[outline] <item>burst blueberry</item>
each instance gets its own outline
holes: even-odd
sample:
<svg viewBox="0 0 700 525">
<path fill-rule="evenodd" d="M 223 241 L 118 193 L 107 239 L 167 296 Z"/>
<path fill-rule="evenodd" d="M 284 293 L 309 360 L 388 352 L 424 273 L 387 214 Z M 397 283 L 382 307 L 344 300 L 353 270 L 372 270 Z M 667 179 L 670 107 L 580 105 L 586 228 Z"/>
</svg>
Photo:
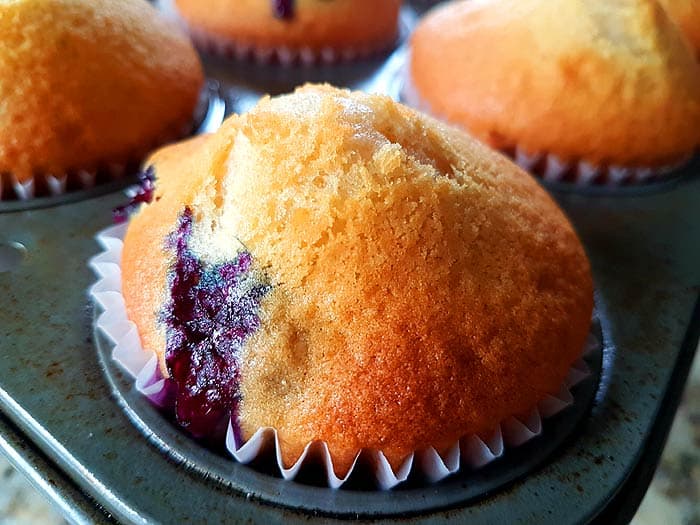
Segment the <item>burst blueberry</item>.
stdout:
<svg viewBox="0 0 700 525">
<path fill-rule="evenodd" d="M 176 386 L 176 416 L 179 423 L 194 435 L 200 437 L 216 434 L 224 428 L 229 419 L 235 420 L 240 400 L 240 354 L 245 341 L 258 329 L 260 322 L 258 313 L 262 299 L 270 290 L 270 285 L 262 282 L 252 268 L 253 258 L 247 250 L 239 253 L 234 260 L 216 265 L 209 265 L 201 261 L 189 247 L 194 221 L 191 209 L 186 208 L 180 217 L 177 228 L 167 239 L 166 247 L 173 252 L 175 261 L 169 275 L 170 298 L 161 312 L 160 321 L 166 325 L 166 364 L 172 380 Z"/>
<path fill-rule="evenodd" d="M 294 14 L 294 0 L 272 0 L 272 7 L 274 16 L 281 19 L 289 19 L 293 18 Z"/>
<path fill-rule="evenodd" d="M 138 174 L 138 183 L 134 194 L 127 204 L 113 208 L 113 223 L 118 224 L 126 222 L 131 214 L 137 209 L 140 204 L 149 203 L 153 201 L 155 190 L 155 171 L 152 165 Z"/>
</svg>

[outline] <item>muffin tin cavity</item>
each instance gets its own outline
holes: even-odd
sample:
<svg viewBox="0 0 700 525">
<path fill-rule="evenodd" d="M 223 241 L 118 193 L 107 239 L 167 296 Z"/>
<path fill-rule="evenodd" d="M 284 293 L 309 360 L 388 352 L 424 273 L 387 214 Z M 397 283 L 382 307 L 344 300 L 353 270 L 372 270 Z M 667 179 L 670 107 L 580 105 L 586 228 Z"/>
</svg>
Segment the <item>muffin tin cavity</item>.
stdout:
<svg viewBox="0 0 700 525">
<path fill-rule="evenodd" d="M 378 518 L 413 515 L 464 505 L 483 498 L 488 494 L 517 480 L 547 461 L 555 451 L 562 449 L 588 415 L 595 397 L 608 388 L 603 370 L 605 362 L 611 361 L 614 349 L 606 344 L 601 345 L 584 359 L 590 370 L 590 376 L 572 388 L 573 404 L 558 415 L 543 420 L 540 436 L 519 447 L 507 449 L 500 458 L 487 466 L 475 470 L 466 468 L 434 485 L 414 473 L 402 484 L 390 491 L 375 490 L 368 468 L 363 468 L 364 458 L 360 455 L 359 466 L 341 490 L 330 490 L 324 486 L 325 478 L 321 461 L 307 465 L 293 483 L 282 479 L 274 460 L 259 459 L 249 465 L 233 462 L 224 451 L 190 439 L 185 439 L 177 423 L 134 388 L 133 382 L 111 357 L 113 345 L 98 329 L 94 333 L 101 365 L 114 395 L 139 430 L 168 457 L 205 479 L 215 481 L 251 500 L 325 517 Z M 592 333 L 602 342 L 603 336 L 597 322 Z"/>
</svg>

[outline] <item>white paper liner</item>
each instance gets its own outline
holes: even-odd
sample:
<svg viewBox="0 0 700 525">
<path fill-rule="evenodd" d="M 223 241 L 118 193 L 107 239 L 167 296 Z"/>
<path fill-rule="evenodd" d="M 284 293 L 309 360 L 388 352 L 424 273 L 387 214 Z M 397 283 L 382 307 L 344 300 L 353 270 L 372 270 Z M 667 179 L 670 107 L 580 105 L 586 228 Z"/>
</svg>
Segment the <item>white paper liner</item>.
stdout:
<svg viewBox="0 0 700 525">
<path fill-rule="evenodd" d="M 412 453 L 395 472 L 382 452 L 374 451 L 364 452 L 371 457 L 377 486 L 384 491 L 406 480 L 414 467 L 431 482 L 438 481 L 456 472 L 463 466 L 479 468 L 502 456 L 506 446 L 513 447 L 523 444 L 542 432 L 542 418 L 551 417 L 574 402 L 570 389 L 590 375 L 590 370 L 582 358 L 571 366 L 558 394 L 545 396 L 524 418 L 508 417 L 490 436 L 483 438 L 476 435 L 466 436 L 454 443 L 443 458 L 433 447 Z M 127 227 L 126 223 L 106 228 L 95 237 L 104 250 L 89 261 L 89 265 L 100 279 L 90 290 L 90 296 L 103 310 L 96 322 L 97 326 L 114 344 L 112 358 L 134 378 L 136 388 L 160 407 L 169 399 L 166 384 L 160 373 L 155 352 L 143 349 L 135 324 L 128 319 L 121 288 L 121 271 L 120 264 L 124 237 Z M 356 456 L 352 466 L 343 478 L 336 476 L 331 456 L 325 442 L 312 442 L 307 445 L 298 460 L 289 468 L 285 468 L 276 429 L 262 427 L 246 443 L 238 443 L 230 421 L 226 437 L 226 447 L 233 457 L 241 463 L 248 463 L 254 460 L 260 452 L 274 445 L 277 464 L 284 479 L 291 480 L 299 473 L 307 458 L 320 452 L 326 470 L 328 487 L 339 488 L 351 476 L 360 455 Z M 582 351 L 582 356 L 599 349 L 602 345 L 591 331 Z"/>
<path fill-rule="evenodd" d="M 19 181 L 14 175 L 12 178 L 12 186 L 17 196 L 21 200 L 25 200 L 31 198 L 33 198 L 34 194 L 35 183 L 34 178 L 26 181 Z"/>
<path fill-rule="evenodd" d="M 390 47 L 393 40 L 378 46 L 368 45 L 338 49 L 331 47 L 327 47 L 317 50 L 307 47 L 291 47 L 287 46 L 271 47 L 257 46 L 247 43 L 231 40 L 216 36 L 189 26 L 188 31 L 196 47 L 207 54 L 222 57 L 230 60 L 245 61 L 251 61 L 261 65 L 268 65 L 276 63 L 286 67 L 290 67 L 299 64 L 303 66 L 324 65 L 330 65 L 361 60 L 381 53 Z"/>
<path fill-rule="evenodd" d="M 59 174 L 48 173 L 35 176 L 25 181 L 21 181 L 13 174 L 0 175 L 0 200 L 15 200 L 25 201 L 41 196 L 58 196 L 67 192 L 69 174 Z M 89 189 L 94 187 L 97 177 L 97 171 L 80 170 L 71 175 L 71 182 L 79 189 Z M 125 166 L 113 164 L 99 171 L 106 173 L 108 180 L 116 180 L 122 177 L 125 171 Z M 44 182 L 43 191 L 39 190 L 42 195 L 37 195 L 37 177 Z M 1 191 L 4 185 L 8 185 L 11 191 L 5 194 Z"/>
<path fill-rule="evenodd" d="M 572 180 L 579 185 L 599 184 L 613 186 L 644 183 L 657 180 L 680 168 L 691 159 L 691 155 L 674 164 L 660 167 L 601 166 L 597 166 L 582 160 L 571 162 L 564 161 L 554 154 L 531 154 L 516 146 L 515 152 L 503 151 L 517 163 L 520 167 L 548 181 L 563 181 Z"/>
<path fill-rule="evenodd" d="M 530 153 L 517 146 L 514 150 L 499 150 L 526 171 L 544 180 L 552 182 L 572 181 L 580 186 L 593 185 L 618 186 L 632 184 L 641 184 L 660 180 L 665 176 L 680 168 L 691 160 L 692 154 L 673 164 L 660 167 L 628 166 L 598 166 L 583 160 L 571 162 L 565 162 L 556 155 L 549 153 Z M 430 106 L 420 95 L 411 81 L 408 66 L 410 60 L 407 52 L 406 63 L 402 71 L 403 83 L 400 94 L 401 101 L 417 110 L 430 114 L 439 119 L 449 123 L 448 119 L 436 112 L 432 111 Z"/>
</svg>

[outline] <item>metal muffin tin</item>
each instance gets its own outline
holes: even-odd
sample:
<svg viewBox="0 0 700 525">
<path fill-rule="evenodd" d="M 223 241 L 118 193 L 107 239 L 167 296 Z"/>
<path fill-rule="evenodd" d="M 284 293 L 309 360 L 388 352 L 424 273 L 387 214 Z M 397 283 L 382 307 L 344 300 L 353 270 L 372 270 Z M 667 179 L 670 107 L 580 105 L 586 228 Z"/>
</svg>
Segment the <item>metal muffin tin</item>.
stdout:
<svg viewBox="0 0 700 525">
<path fill-rule="evenodd" d="M 634 188 L 574 188 L 564 185 L 548 186 L 575 224 L 591 258 L 597 289 L 596 298 L 605 348 L 588 360 L 595 374 L 575 389 L 575 405 L 544 423 L 544 434 L 485 468 L 464 472 L 431 486 L 414 479 L 390 492 L 366 491 L 360 482 L 336 491 L 307 484 L 284 481 L 235 462 L 198 444 L 176 429 L 137 393 L 110 358 L 104 339 L 93 331 L 94 311 L 86 292 L 95 279 L 85 262 L 99 251 L 93 234 L 110 224 L 110 209 L 124 200 L 121 182 L 66 196 L 0 204 L 0 448 L 74 523 L 227 522 L 298 523 L 382 519 L 394 523 L 625 523 L 636 509 L 656 465 L 696 347 L 700 328 L 700 206 L 700 163 L 694 163 L 669 182 Z M 208 75 L 218 81 L 209 113 L 245 109 L 264 92 L 280 93 L 306 81 L 321 81 L 397 95 L 404 50 L 358 64 L 293 69 L 207 60 Z M 406 34 L 418 15 L 410 8 L 403 15 Z"/>
</svg>

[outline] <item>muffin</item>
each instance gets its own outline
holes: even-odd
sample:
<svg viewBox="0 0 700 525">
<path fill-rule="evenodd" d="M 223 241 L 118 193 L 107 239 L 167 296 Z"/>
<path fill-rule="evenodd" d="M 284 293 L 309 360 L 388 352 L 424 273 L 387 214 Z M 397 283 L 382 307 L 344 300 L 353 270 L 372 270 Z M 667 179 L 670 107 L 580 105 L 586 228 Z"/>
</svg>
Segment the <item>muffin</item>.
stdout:
<svg viewBox="0 0 700 525">
<path fill-rule="evenodd" d="M 13 183 L 17 188 L 30 188 L 35 182 L 38 190 L 46 190 L 47 176 L 55 183 L 88 184 L 97 171 L 109 169 L 113 172 L 131 162 L 140 163 L 147 152 L 169 140 L 181 137 L 184 130 L 191 127 L 203 79 L 201 65 L 194 49 L 181 31 L 161 18 L 151 5 L 142 0 L 20 0 L 0 3 L 0 157 L 0 171 L 7 192 Z"/>
<path fill-rule="evenodd" d="M 671 22 L 659 4 L 652 0 L 629 0 L 614 2 L 598 0 L 488 0 L 453 2 L 437 8 L 422 20 L 412 37 L 408 78 L 408 100 L 467 130 L 486 143 L 517 157 L 524 165 L 549 178 L 568 178 L 584 182 L 613 182 L 650 178 L 689 158 L 700 143 L 700 69 L 676 25 Z"/>
<path fill-rule="evenodd" d="M 283 63 L 302 62 L 334 62 L 362 57 L 384 50 L 394 42 L 397 36 L 398 16 L 401 0 L 383 0 L 379 2 L 372 0 L 275 0 L 271 1 L 251 0 L 174 0 L 177 10 L 185 21 L 198 45 L 210 52 L 241 58 L 254 58 L 263 62 L 277 60 Z"/>
<path fill-rule="evenodd" d="M 237 437 L 244 442 L 263 426 L 277 430 L 284 466 L 292 465 L 310 441 L 326 441 L 337 475 L 345 474 L 361 449 L 381 450 L 394 468 L 413 452 L 432 446 L 442 454 L 464 435 L 489 434 L 507 417 L 527 413 L 543 398 L 559 391 L 572 363 L 580 356 L 591 322 L 592 286 L 588 260 L 571 225 L 547 193 L 517 166 L 460 132 L 382 96 L 354 93 L 325 86 L 307 86 L 290 95 L 262 100 L 250 113 L 231 117 L 216 134 L 162 150 L 151 159 L 157 176 L 155 198 L 130 219 L 121 257 L 122 290 L 129 318 L 136 324 L 144 348 L 158 354 L 162 374 L 176 385 L 176 412 L 179 423 L 197 437 L 216 433 L 231 419 Z"/>
<path fill-rule="evenodd" d="M 700 0 L 659 0 L 670 16 L 681 28 L 689 41 L 696 56 L 700 58 Z"/>
</svg>

